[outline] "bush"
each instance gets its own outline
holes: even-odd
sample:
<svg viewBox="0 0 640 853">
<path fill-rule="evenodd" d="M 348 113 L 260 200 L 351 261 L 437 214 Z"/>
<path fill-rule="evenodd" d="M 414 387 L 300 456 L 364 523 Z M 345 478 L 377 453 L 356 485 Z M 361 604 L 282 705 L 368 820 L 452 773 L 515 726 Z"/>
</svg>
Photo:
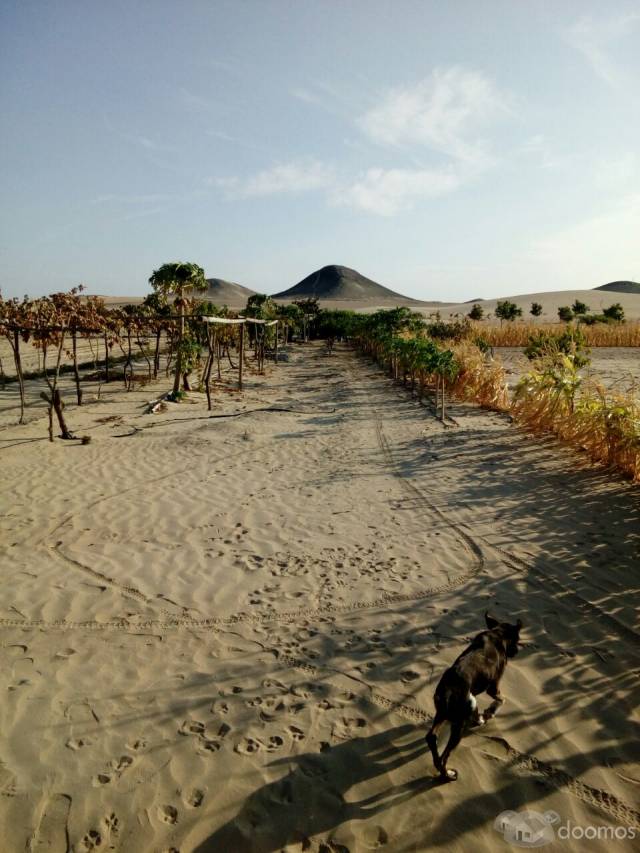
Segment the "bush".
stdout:
<svg viewBox="0 0 640 853">
<path fill-rule="evenodd" d="M 495 311 L 495 316 L 501 320 L 512 321 L 518 317 L 522 316 L 522 309 L 514 303 L 508 300 L 498 301 Z"/>
<path fill-rule="evenodd" d="M 624 319 L 624 309 L 620 303 L 615 303 L 607 308 L 603 309 L 603 315 L 608 319 L 617 322 L 622 322 Z"/>
<path fill-rule="evenodd" d="M 480 304 L 476 303 L 472 307 L 468 315 L 469 318 L 473 320 L 478 321 L 482 320 L 484 313 L 484 309 Z"/>
<path fill-rule="evenodd" d="M 561 322 L 570 322 L 573 318 L 573 313 L 572 309 L 568 306 L 562 306 L 558 308 L 558 316 Z"/>
<path fill-rule="evenodd" d="M 543 308 L 542 304 L 535 302 L 531 302 L 530 314 L 536 317 L 541 316 Z"/>
<path fill-rule="evenodd" d="M 588 314 L 590 310 L 589 306 L 579 300 L 576 299 L 573 304 L 572 307 L 573 314 L 577 316 L 582 315 Z"/>
</svg>

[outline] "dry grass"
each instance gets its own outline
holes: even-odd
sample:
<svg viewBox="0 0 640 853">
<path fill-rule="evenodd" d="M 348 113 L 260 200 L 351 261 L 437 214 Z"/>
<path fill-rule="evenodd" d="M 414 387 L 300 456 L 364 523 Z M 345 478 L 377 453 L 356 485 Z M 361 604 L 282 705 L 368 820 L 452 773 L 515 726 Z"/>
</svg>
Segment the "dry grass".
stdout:
<svg viewBox="0 0 640 853">
<path fill-rule="evenodd" d="M 633 391 L 621 392 L 607 389 L 595 379 L 583 381 L 579 374 L 575 355 L 556 355 L 551 359 L 536 362 L 535 367 L 520 380 L 511 397 L 508 391 L 505 371 L 500 360 L 486 357 L 474 344 L 462 343 L 453 348 L 459 371 L 455 379 L 448 384 L 449 391 L 458 399 L 474 402 L 486 408 L 509 412 L 515 420 L 534 432 L 550 433 L 586 451 L 593 460 L 609 465 L 636 481 L 640 481 L 640 400 Z"/>
<path fill-rule="evenodd" d="M 622 393 L 608 390 L 596 381 L 581 382 L 570 358 L 565 358 L 562 364 L 546 369 L 534 369 L 521 380 L 515 390 L 510 410 L 516 420 L 536 432 L 550 432 L 588 452 L 592 459 L 618 469 L 636 481 L 640 480 L 640 400 L 631 393 Z"/>
<path fill-rule="evenodd" d="M 526 346 L 531 336 L 536 336 L 542 331 L 555 335 L 562 334 L 567 329 L 567 324 L 559 323 L 548 324 L 540 323 L 505 323 L 501 326 L 477 321 L 473 326 L 474 334 L 481 336 L 492 347 L 522 347 Z M 588 347 L 640 347 L 640 321 L 607 324 L 599 323 L 591 326 L 579 323 L 579 327 L 584 336 Z"/>
<path fill-rule="evenodd" d="M 450 391 L 459 399 L 472 401 L 486 408 L 501 411 L 509 410 L 509 400 L 506 373 L 501 361 L 489 358 L 480 351 L 477 346 L 464 342 L 453 347 L 453 351 L 460 370 L 450 386 Z"/>
</svg>

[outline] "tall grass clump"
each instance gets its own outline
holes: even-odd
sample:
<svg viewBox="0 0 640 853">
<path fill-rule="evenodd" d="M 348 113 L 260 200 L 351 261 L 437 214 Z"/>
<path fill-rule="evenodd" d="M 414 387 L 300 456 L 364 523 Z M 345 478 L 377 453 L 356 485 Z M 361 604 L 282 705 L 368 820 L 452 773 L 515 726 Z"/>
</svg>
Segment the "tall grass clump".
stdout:
<svg viewBox="0 0 640 853">
<path fill-rule="evenodd" d="M 583 381 L 578 372 L 584 356 L 576 352 L 551 352 L 536 361 L 532 370 L 521 379 L 514 391 L 510 410 L 516 421 L 535 432 L 549 432 L 587 451 L 592 459 L 618 469 L 636 481 L 640 480 L 640 400 L 632 394 L 609 391 L 593 380 Z"/>
</svg>

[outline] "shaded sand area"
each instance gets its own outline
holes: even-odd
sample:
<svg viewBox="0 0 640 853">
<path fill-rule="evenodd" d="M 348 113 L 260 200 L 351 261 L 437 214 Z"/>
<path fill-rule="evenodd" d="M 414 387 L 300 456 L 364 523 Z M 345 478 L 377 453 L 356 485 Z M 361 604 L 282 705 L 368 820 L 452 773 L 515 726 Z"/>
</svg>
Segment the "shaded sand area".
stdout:
<svg viewBox="0 0 640 853">
<path fill-rule="evenodd" d="M 110 387 L 101 400 L 67 411 L 71 427 L 92 437 L 90 446 L 44 441 L 45 417 L 1 429 L 3 500 L 0 605 L 0 832 L 2 851 L 190 851 L 224 853 L 513 850 L 492 825 L 503 810 L 550 812 L 578 827 L 640 827 L 640 741 L 638 721 L 640 493 L 553 441 L 532 441 L 501 416 L 455 404 L 446 428 L 371 364 L 343 347 L 327 357 L 321 344 L 291 348 L 289 361 L 248 378 L 245 394 L 217 396 L 213 415 L 248 412 L 237 417 L 209 417 L 201 394 L 158 415 L 143 415 L 144 406 L 167 382 L 128 393 Z M 495 720 L 465 737 L 450 763 L 461 776 L 455 784 L 439 784 L 424 744 L 436 680 L 482 626 L 487 607 L 503 618 L 525 621 L 524 646 L 502 681 L 507 702 Z M 548 850 L 632 850 L 632 840 L 570 840 L 548 844 Z"/>
</svg>

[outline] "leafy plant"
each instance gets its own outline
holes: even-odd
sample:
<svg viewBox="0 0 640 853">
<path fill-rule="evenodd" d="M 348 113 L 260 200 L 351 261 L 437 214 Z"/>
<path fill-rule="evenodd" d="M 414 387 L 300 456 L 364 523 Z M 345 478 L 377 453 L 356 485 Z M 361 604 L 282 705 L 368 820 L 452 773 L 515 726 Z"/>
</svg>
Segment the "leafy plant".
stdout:
<svg viewBox="0 0 640 853">
<path fill-rule="evenodd" d="M 518 317 L 522 316 L 522 309 L 515 303 L 508 300 L 498 301 L 495 311 L 495 316 L 499 318 L 501 322 L 504 321 L 513 321 Z"/>
</svg>

